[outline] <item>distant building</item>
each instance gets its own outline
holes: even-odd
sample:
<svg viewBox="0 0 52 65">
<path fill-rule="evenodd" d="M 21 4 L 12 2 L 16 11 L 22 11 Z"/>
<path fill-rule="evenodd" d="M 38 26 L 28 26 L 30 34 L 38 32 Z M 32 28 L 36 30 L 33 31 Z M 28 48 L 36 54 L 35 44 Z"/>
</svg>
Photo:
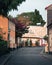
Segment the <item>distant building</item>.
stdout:
<svg viewBox="0 0 52 65">
<path fill-rule="evenodd" d="M 29 32 L 27 33 L 25 33 L 22 37 L 23 42 L 24 40 L 24 45 L 25 47 L 25 43 L 29 38 L 32 42 L 32 46 L 35 46 L 35 42 L 38 41 L 39 41 L 40 45 L 40 46 L 45 45 L 45 40 L 43 38 L 46 34 L 47 36 L 47 30 L 46 26 L 41 27 L 43 26 L 29 26 L 29 30 L 28 28 Z"/>
<path fill-rule="evenodd" d="M 48 44 L 49 42 L 48 47 L 49 52 L 52 52 L 52 4 L 45 8 L 47 11 L 47 24 L 48 36 Z"/>
</svg>

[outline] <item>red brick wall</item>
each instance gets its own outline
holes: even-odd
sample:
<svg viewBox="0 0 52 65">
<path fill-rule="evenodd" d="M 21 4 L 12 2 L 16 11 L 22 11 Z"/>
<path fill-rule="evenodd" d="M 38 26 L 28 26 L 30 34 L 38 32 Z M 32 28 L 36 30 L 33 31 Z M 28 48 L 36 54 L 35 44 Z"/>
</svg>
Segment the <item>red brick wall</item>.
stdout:
<svg viewBox="0 0 52 65">
<path fill-rule="evenodd" d="M 6 40 L 8 40 L 8 19 L 7 18 L 0 15 L 0 27 L 2 30 L 2 32 L 6 34 L 3 34 L 3 38 Z"/>
</svg>

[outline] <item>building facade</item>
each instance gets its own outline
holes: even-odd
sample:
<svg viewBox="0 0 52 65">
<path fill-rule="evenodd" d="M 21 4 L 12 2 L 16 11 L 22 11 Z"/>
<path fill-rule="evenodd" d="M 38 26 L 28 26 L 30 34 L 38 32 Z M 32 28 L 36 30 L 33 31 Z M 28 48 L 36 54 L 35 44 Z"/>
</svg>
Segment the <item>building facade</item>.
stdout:
<svg viewBox="0 0 52 65">
<path fill-rule="evenodd" d="M 52 52 L 52 4 L 45 8 L 47 11 L 47 24 L 48 36 L 48 51 L 51 52 Z"/>
<path fill-rule="evenodd" d="M 0 33 L 3 37 L 4 40 L 8 41 L 8 19 L 7 18 L 2 16 L 1 14 L 0 17 Z M 5 33 L 5 34 L 4 35 L 4 33 Z"/>
<path fill-rule="evenodd" d="M 37 40 L 40 44 L 40 46 L 45 45 L 45 40 L 43 38 L 46 34 L 47 36 L 47 29 L 45 25 L 45 27 L 43 26 L 44 27 L 40 26 L 29 26 L 29 30 L 28 28 L 29 32 L 24 34 L 22 37 L 22 39 L 24 42 L 28 40 L 28 39 L 32 41 L 32 47 L 33 45 L 34 47 Z M 25 47 L 25 42 L 24 45 Z"/>
<path fill-rule="evenodd" d="M 8 35 L 8 40 L 10 41 L 9 46 L 11 48 L 16 48 L 15 36 L 15 23 L 11 20 L 9 20 L 8 25 L 9 34 Z"/>
<path fill-rule="evenodd" d="M 1 14 L 0 19 L 0 35 L 4 36 L 3 37 L 3 40 L 5 40 L 9 42 L 8 45 L 9 48 L 16 48 L 16 44 L 14 43 L 16 43 L 15 38 L 16 40 L 15 32 L 16 34 L 15 30 L 16 28 L 15 27 L 15 23 L 14 22 L 10 20 L 5 17 L 4 18 Z"/>
</svg>

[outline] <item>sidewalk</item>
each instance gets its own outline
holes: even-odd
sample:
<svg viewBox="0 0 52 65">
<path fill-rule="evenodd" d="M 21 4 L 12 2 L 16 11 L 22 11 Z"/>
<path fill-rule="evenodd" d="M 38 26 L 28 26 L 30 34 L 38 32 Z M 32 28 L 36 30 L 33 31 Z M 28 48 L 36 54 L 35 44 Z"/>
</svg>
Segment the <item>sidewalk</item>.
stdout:
<svg viewBox="0 0 52 65">
<path fill-rule="evenodd" d="M 11 53 L 7 53 L 9 54 L 6 54 L 0 57 L 0 65 L 4 65 L 8 60 L 11 56 Z"/>
<path fill-rule="evenodd" d="M 42 50 L 42 52 L 40 54 L 45 58 L 51 61 L 52 61 L 52 54 L 46 53 Z"/>
<path fill-rule="evenodd" d="M 6 62 L 15 54 L 16 50 L 12 50 L 14 51 L 9 51 L 11 52 L 0 57 L 0 65 L 5 65 Z"/>
</svg>

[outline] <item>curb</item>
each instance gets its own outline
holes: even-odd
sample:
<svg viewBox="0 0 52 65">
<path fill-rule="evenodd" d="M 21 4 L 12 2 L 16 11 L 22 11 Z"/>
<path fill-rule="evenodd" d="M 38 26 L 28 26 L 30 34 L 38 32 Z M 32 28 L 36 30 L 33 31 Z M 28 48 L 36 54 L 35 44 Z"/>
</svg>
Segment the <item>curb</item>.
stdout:
<svg viewBox="0 0 52 65">
<path fill-rule="evenodd" d="M 6 62 L 10 59 L 11 55 L 10 53 L 7 57 L 0 65 L 5 65 Z"/>
<path fill-rule="evenodd" d="M 40 55 L 43 55 L 41 56 L 47 59 L 47 60 L 52 61 L 52 57 L 51 59 L 52 55 L 49 54 L 45 52 L 43 52 L 43 49 L 40 53 Z"/>
<path fill-rule="evenodd" d="M 48 57 L 44 54 L 40 54 L 43 55 L 41 56 L 48 60 L 52 62 L 52 59 Z"/>
</svg>

